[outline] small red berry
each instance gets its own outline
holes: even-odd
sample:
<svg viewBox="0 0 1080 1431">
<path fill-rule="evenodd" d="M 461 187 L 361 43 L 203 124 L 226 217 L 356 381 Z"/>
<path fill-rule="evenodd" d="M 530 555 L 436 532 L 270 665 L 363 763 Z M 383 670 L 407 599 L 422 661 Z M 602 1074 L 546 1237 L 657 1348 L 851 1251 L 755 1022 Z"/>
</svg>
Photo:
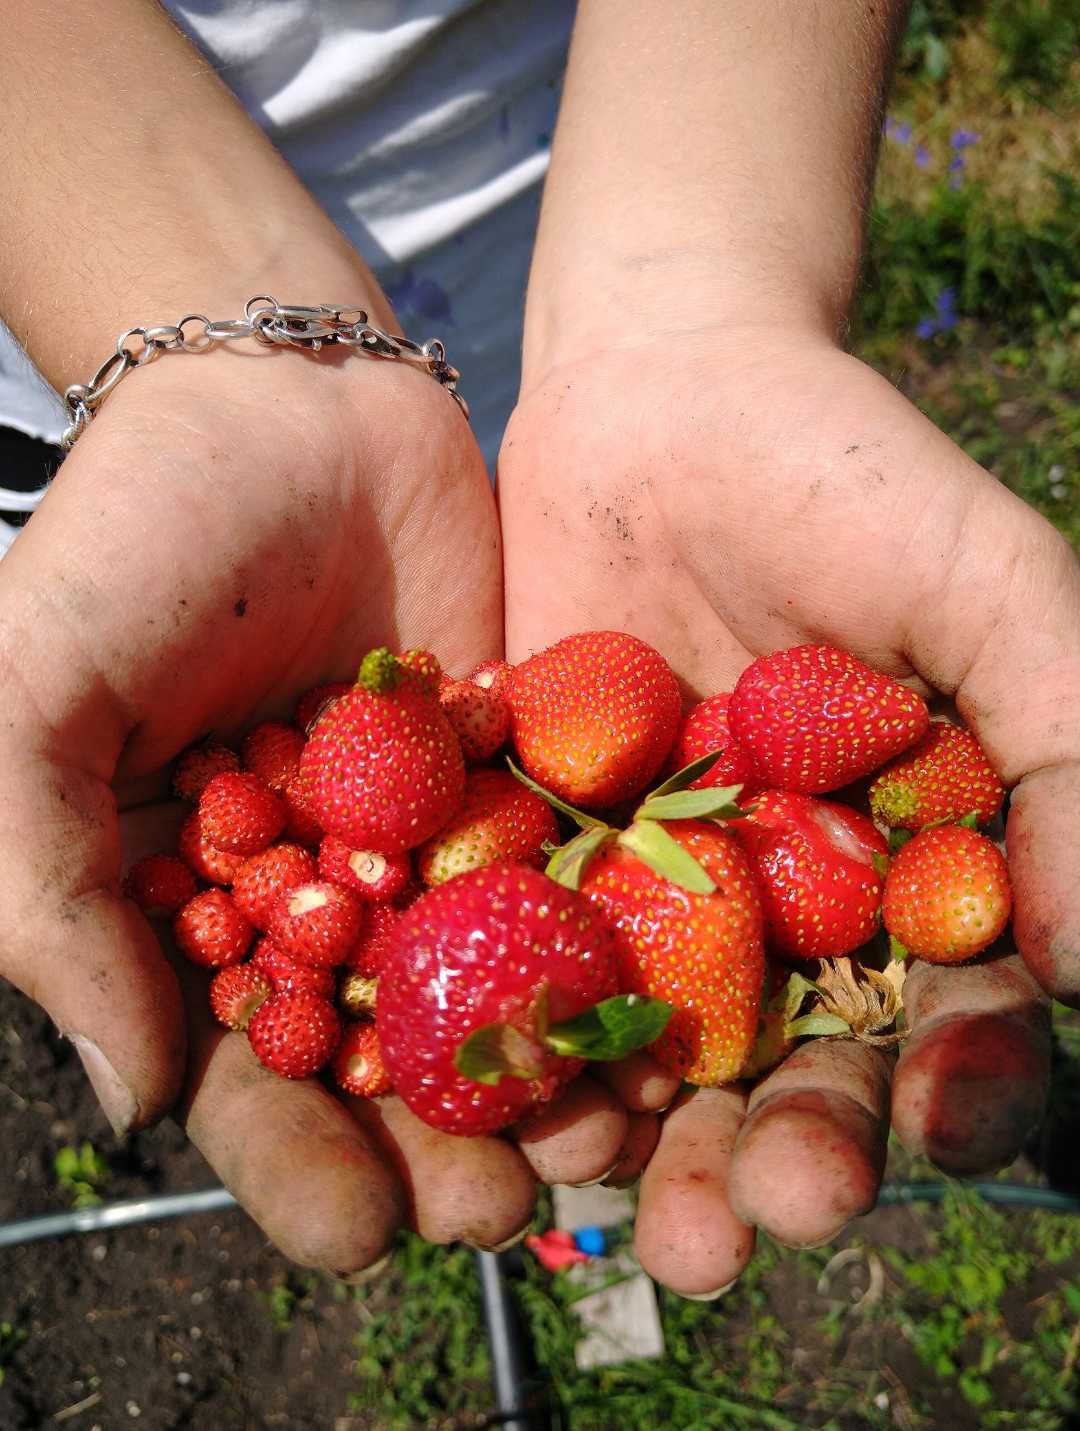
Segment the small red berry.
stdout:
<svg viewBox="0 0 1080 1431">
<path fill-rule="evenodd" d="M 335 837 L 327 835 L 320 844 L 318 865 L 319 873 L 323 879 L 347 889 L 368 901 L 380 901 L 394 898 L 408 886 L 412 876 L 412 861 L 407 851 L 392 855 L 383 855 L 373 850 L 356 850 Z"/>
<path fill-rule="evenodd" d="M 173 789 L 179 798 L 196 803 L 209 781 L 219 774 L 240 771 L 240 761 L 235 752 L 220 743 L 207 742 L 187 749 L 178 759 L 173 773 Z"/>
<path fill-rule="evenodd" d="M 271 909 L 268 930 L 269 935 L 286 954 L 299 961 L 325 967 L 333 967 L 344 962 L 360 936 L 365 922 L 365 906 L 355 895 L 326 881 L 309 881 L 279 895 Z"/>
<path fill-rule="evenodd" d="M 254 1012 L 273 991 L 273 986 L 268 976 L 256 966 L 249 962 L 221 969 L 211 980 L 209 994 L 211 1010 L 216 1021 L 225 1027 L 238 1031 L 246 1029 Z"/>
<path fill-rule="evenodd" d="M 480 687 L 496 695 L 505 697 L 507 684 L 514 668 L 503 660 L 489 660 L 479 664 L 470 671 L 466 679 Z"/>
<path fill-rule="evenodd" d="M 219 888 L 199 893 L 183 907 L 174 918 L 173 927 L 174 938 L 181 951 L 193 962 L 206 967 L 220 968 L 239 963 L 244 958 L 254 935 L 253 927 L 237 908 L 228 894 Z"/>
<path fill-rule="evenodd" d="M 390 902 L 371 906 L 369 919 L 360 936 L 349 951 L 345 963 L 349 969 L 371 977 L 379 975 L 393 944 L 394 931 L 399 927 L 403 912 Z"/>
<path fill-rule="evenodd" d="M 331 1065 L 334 1080 L 343 1091 L 358 1097 L 378 1097 L 390 1091 L 391 1081 L 383 1063 L 376 1027 L 374 1023 L 355 1023 L 346 1026 Z"/>
<path fill-rule="evenodd" d="M 309 803 L 305 782 L 298 772 L 289 781 L 281 797 L 286 809 L 287 819 L 284 833 L 287 839 L 310 849 L 317 849 L 323 837 L 324 832 Z"/>
<path fill-rule="evenodd" d="M 195 810 L 181 826 L 178 838 L 178 852 L 182 860 L 197 877 L 207 882 L 218 885 L 230 885 L 245 861 L 245 856 L 220 850 L 213 846 L 206 837 L 198 810 Z"/>
<path fill-rule="evenodd" d="M 322 684 L 311 689 L 303 695 L 298 703 L 294 717 L 295 723 L 301 732 L 308 736 L 312 724 L 327 712 L 339 697 L 348 693 L 352 688 L 352 683 L 348 681 Z"/>
<path fill-rule="evenodd" d="M 439 691 L 439 704 L 460 742 L 465 759 L 473 764 L 490 759 L 506 742 L 510 727 L 510 707 L 504 698 L 470 681 L 448 681 Z"/>
<path fill-rule="evenodd" d="M 308 991 L 300 990 L 274 995 L 264 1001 L 252 1017 L 247 1029 L 249 1041 L 260 1063 L 285 1078 L 298 1079 L 309 1077 L 325 1065 L 332 1056 L 341 1036 L 341 1020 L 331 1004 Z"/>
<path fill-rule="evenodd" d="M 256 945 L 251 961 L 268 976 L 276 992 L 288 992 L 301 989 L 314 993 L 328 1000 L 332 1000 L 335 993 L 335 976 L 333 970 L 299 962 L 282 951 L 271 939 L 264 937 Z"/>
<path fill-rule="evenodd" d="M 300 758 L 305 742 L 303 734 L 294 727 L 276 722 L 264 722 L 251 730 L 244 738 L 241 748 L 241 756 L 244 769 L 255 775 L 271 790 L 280 795 L 299 767 Z"/>
<path fill-rule="evenodd" d="M 204 835 L 216 848 L 243 855 L 252 855 L 265 848 L 282 832 L 286 822 L 286 811 L 280 800 L 253 774 L 242 772 L 218 775 L 210 781 L 200 797 L 198 810 Z"/>
<path fill-rule="evenodd" d="M 160 853 L 149 855 L 136 862 L 128 872 L 123 885 L 124 893 L 136 903 L 149 918 L 170 918 L 197 893 L 197 884 L 191 871 L 185 863 L 175 856 Z"/>
<path fill-rule="evenodd" d="M 247 858 L 234 877 L 232 896 L 241 912 L 260 931 L 266 931 L 272 905 L 280 894 L 316 878 L 317 868 L 315 860 L 309 852 L 294 844 L 281 842 Z"/>
</svg>

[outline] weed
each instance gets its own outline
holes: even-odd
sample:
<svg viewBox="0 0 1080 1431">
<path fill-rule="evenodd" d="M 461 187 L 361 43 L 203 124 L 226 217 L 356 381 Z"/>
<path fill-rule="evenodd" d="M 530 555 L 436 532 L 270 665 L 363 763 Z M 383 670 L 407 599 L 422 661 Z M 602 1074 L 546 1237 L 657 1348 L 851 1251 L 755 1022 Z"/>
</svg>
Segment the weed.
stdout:
<svg viewBox="0 0 1080 1431">
<path fill-rule="evenodd" d="M 100 1195 L 111 1179 L 111 1170 L 107 1159 L 88 1141 L 83 1141 L 78 1148 L 68 1145 L 61 1148 L 54 1157 L 53 1165 L 59 1187 L 68 1195 L 73 1206 L 77 1208 L 98 1205 L 102 1200 Z"/>
</svg>

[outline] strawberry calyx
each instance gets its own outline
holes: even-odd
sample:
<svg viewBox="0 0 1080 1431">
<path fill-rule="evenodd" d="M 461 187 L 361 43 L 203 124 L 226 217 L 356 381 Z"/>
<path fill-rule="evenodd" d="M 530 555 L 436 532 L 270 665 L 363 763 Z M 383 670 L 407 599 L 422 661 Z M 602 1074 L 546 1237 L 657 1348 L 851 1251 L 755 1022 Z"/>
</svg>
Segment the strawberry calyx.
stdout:
<svg viewBox="0 0 1080 1431">
<path fill-rule="evenodd" d="M 394 688 L 402 677 L 402 664 L 398 657 L 386 647 L 378 647 L 368 652 L 362 660 L 357 677 L 357 684 L 373 694 L 384 693 Z"/>
<path fill-rule="evenodd" d="M 902 1041 L 910 1030 L 902 1023 L 903 1007 L 902 991 L 907 969 L 902 963 L 893 962 L 882 972 L 846 957 L 823 960 L 816 980 L 811 980 L 795 970 L 769 1006 L 784 1011 L 784 1035 L 790 1039 L 805 1037 L 851 1037 L 873 1046 L 892 1046 Z M 809 998 L 811 1004 L 805 1013 L 800 1013 Z"/>
<path fill-rule="evenodd" d="M 672 1006 L 663 1000 L 631 993 L 608 998 L 573 1018 L 548 1026 L 540 1025 L 534 1038 L 511 1023 L 492 1023 L 476 1029 L 458 1046 L 453 1063 L 461 1075 L 487 1085 L 497 1085 L 505 1076 L 528 1080 L 544 1078 L 550 1054 L 593 1061 L 615 1061 L 654 1041 L 663 1032 L 673 1012 Z"/>
</svg>

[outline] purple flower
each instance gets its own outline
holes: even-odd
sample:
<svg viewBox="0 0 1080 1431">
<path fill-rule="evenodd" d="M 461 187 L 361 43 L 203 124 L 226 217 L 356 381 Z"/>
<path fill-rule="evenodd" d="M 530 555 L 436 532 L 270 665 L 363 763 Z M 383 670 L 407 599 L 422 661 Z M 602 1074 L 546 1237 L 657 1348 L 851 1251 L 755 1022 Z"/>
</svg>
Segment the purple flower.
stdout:
<svg viewBox="0 0 1080 1431">
<path fill-rule="evenodd" d="M 977 132 L 958 129 L 952 135 L 950 139 L 950 145 L 954 150 L 961 151 L 976 144 L 980 137 Z"/>
<path fill-rule="evenodd" d="M 961 153 L 956 153 L 950 160 L 948 167 L 949 173 L 961 173 L 965 168 L 965 161 Z"/>
<path fill-rule="evenodd" d="M 959 318 L 955 309 L 956 289 L 950 286 L 940 290 L 935 301 L 935 315 L 923 315 L 914 328 L 916 337 L 922 340 L 927 340 L 941 333 L 949 331 L 956 327 Z"/>
<path fill-rule="evenodd" d="M 892 137 L 902 144 L 907 144 L 912 140 L 913 130 L 911 123 L 901 121 L 894 123 L 891 131 Z"/>
<path fill-rule="evenodd" d="M 918 144 L 914 151 L 914 161 L 917 166 L 924 169 L 928 167 L 930 162 L 930 155 L 926 146 L 922 144 Z"/>
<path fill-rule="evenodd" d="M 937 333 L 938 329 L 935 321 L 931 318 L 924 317 L 918 321 L 915 329 L 915 333 L 918 338 L 922 340 L 926 340 L 931 338 Z"/>
</svg>

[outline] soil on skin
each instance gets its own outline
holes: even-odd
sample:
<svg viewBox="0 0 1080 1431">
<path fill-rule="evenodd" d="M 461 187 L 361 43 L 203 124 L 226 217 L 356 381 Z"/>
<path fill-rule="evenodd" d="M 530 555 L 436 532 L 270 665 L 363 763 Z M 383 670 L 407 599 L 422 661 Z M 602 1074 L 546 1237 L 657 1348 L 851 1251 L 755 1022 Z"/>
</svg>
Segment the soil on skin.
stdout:
<svg viewBox="0 0 1080 1431">
<path fill-rule="evenodd" d="M 352 1431 L 375 1424 L 351 1413 L 353 1343 L 362 1309 L 328 1277 L 309 1277 L 279 1256 L 243 1212 L 229 1211 L 0 1250 L 0 1319 L 27 1335 L 15 1351 L 7 1354 L 0 1334 L 0 1429 L 14 1431 L 58 1425 L 80 1431 L 138 1426 L 154 1431 L 239 1431 L 267 1427 Z M 0 987 L 0 1222 L 69 1208 L 71 1199 L 58 1185 L 52 1164 L 58 1148 L 88 1139 L 107 1157 L 113 1174 L 107 1198 L 205 1188 L 219 1183 L 209 1167 L 172 1124 L 136 1136 L 121 1149 L 99 1111 L 74 1050 L 56 1035 L 46 1017 L 8 986 Z M 296 1294 L 295 1314 L 285 1328 L 276 1326 L 269 1294 L 282 1284 Z"/>
</svg>

